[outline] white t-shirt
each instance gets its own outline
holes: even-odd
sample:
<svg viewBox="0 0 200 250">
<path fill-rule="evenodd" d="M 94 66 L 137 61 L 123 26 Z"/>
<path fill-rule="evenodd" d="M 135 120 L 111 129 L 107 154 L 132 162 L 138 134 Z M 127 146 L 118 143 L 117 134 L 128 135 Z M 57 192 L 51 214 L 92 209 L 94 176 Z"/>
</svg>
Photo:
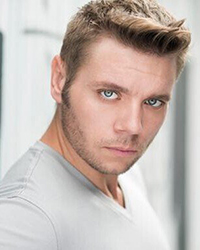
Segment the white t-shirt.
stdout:
<svg viewBox="0 0 200 250">
<path fill-rule="evenodd" d="M 126 173 L 119 177 L 119 183 L 124 195 L 126 208 L 121 207 L 118 203 L 108 197 L 96 187 L 83 175 L 75 168 L 68 163 L 64 158 L 51 148 L 41 142 L 37 142 L 11 169 L 0 184 L 0 249 L 3 250 L 74 250 L 168 250 L 169 248 L 157 217 L 149 203 L 144 190 L 138 169 L 136 165 Z"/>
</svg>

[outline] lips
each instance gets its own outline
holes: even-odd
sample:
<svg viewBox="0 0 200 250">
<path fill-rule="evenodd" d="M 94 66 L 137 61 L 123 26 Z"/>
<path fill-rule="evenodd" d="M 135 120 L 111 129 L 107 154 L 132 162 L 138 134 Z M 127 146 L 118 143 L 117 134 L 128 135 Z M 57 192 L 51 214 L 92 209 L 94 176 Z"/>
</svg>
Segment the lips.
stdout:
<svg viewBox="0 0 200 250">
<path fill-rule="evenodd" d="M 107 147 L 107 148 L 115 150 L 118 150 L 124 152 L 134 152 L 137 151 L 129 148 L 113 147 Z"/>
<path fill-rule="evenodd" d="M 129 156 L 134 155 L 137 151 L 133 149 L 120 147 L 105 147 L 106 149 L 113 153 L 117 155 L 124 156 Z"/>
</svg>

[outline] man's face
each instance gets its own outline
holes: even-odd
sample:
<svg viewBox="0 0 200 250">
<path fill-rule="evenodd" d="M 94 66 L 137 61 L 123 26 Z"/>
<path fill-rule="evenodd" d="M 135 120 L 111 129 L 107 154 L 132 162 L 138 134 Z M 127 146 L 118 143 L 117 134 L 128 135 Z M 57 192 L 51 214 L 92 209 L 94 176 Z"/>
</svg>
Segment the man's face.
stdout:
<svg viewBox="0 0 200 250">
<path fill-rule="evenodd" d="M 62 105 L 62 125 L 65 137 L 72 147 L 75 155 L 83 159 L 88 167 L 92 167 L 102 173 L 111 174 L 120 174 L 127 170 L 140 158 L 159 130 L 164 120 L 173 85 L 176 78 L 176 62 L 174 57 L 159 57 L 155 55 L 140 53 L 131 48 L 125 46 L 111 38 L 105 38 L 100 41 L 92 45 L 89 57 L 87 61 L 80 69 L 69 91 L 69 107 Z"/>
</svg>

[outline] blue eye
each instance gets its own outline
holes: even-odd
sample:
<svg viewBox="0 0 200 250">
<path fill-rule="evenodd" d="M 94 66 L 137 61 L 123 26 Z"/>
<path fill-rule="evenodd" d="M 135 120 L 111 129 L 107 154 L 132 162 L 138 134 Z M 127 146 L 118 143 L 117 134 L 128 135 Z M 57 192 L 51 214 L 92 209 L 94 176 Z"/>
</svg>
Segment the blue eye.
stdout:
<svg viewBox="0 0 200 250">
<path fill-rule="evenodd" d="M 159 107 L 163 105 L 163 102 L 157 99 L 150 99 L 145 101 L 146 104 L 151 106 L 154 107 Z"/>
<path fill-rule="evenodd" d="M 111 100 L 119 98 L 118 97 L 118 95 L 113 91 L 109 90 L 105 90 L 100 92 L 102 96 L 106 99 L 111 99 Z"/>
</svg>

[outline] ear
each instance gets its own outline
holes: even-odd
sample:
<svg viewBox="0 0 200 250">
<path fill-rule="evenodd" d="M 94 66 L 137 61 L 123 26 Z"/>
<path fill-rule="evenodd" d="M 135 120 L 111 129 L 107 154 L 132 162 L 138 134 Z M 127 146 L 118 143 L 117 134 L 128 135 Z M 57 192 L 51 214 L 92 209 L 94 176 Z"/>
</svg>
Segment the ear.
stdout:
<svg viewBox="0 0 200 250">
<path fill-rule="evenodd" d="M 62 103 L 62 90 L 64 86 L 66 77 L 66 68 L 63 61 L 62 60 L 59 55 L 58 55 L 53 58 L 51 66 L 51 94 L 53 98 L 58 104 Z"/>
</svg>

